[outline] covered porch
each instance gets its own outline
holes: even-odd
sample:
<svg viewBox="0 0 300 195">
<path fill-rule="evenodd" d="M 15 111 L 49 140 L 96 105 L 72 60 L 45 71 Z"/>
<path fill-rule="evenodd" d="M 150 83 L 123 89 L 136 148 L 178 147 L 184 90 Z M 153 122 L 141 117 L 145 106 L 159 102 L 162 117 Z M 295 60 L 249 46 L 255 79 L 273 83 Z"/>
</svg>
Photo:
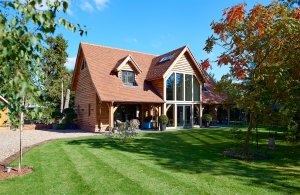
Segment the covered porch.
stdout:
<svg viewBox="0 0 300 195">
<path fill-rule="evenodd" d="M 115 127 L 117 124 L 117 122 L 127 122 L 133 119 L 139 120 L 140 124 L 140 129 L 150 128 L 153 129 L 159 129 L 158 118 L 162 113 L 162 108 L 163 104 L 159 103 L 149 103 L 127 102 L 106 102 L 99 105 L 99 111 L 98 117 L 99 125 L 99 130 L 104 131 L 108 127 Z M 151 126 L 148 125 L 151 124 Z"/>
</svg>

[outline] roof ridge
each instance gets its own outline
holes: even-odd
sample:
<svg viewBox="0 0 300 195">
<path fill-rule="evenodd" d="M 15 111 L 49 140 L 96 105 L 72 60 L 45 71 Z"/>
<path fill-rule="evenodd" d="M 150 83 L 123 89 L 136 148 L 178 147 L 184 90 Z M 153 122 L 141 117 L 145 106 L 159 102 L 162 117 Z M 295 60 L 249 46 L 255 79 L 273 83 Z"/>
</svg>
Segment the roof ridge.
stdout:
<svg viewBox="0 0 300 195">
<path fill-rule="evenodd" d="M 126 51 L 138 53 L 149 55 L 157 57 L 158 56 L 160 55 L 158 55 L 153 54 L 142 52 L 141 52 L 133 50 L 124 49 L 120 48 L 116 48 L 111 46 L 101 45 L 95 44 L 84 42 L 79 42 L 81 43 L 95 46 L 108 48 L 113 49 L 121 50 Z"/>
<path fill-rule="evenodd" d="M 156 57 L 161 57 L 161 56 L 171 53 L 175 53 L 173 52 L 177 51 L 181 49 L 183 49 L 189 46 L 185 45 L 184 46 L 174 49 L 168 52 L 162 54 Z"/>
</svg>

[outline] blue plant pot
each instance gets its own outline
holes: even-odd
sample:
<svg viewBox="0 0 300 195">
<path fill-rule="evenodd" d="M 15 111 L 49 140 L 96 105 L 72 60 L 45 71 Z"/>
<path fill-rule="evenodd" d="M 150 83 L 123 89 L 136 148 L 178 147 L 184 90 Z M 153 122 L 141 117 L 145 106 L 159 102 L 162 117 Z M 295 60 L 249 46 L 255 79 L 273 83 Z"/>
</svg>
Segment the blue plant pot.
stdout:
<svg viewBox="0 0 300 195">
<path fill-rule="evenodd" d="M 153 124 L 150 122 L 144 122 L 143 128 L 146 129 L 152 129 L 153 128 Z"/>
</svg>

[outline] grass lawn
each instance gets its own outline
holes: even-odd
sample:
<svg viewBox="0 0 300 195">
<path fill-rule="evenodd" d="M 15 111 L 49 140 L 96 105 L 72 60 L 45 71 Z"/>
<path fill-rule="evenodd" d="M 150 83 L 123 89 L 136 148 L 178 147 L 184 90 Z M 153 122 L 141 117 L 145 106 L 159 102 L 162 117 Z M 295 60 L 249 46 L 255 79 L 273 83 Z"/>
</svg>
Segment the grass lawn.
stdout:
<svg viewBox="0 0 300 195">
<path fill-rule="evenodd" d="M 277 140 L 277 151 L 269 151 L 272 158 L 267 160 L 243 161 L 222 156 L 223 149 L 234 147 L 241 147 L 241 143 L 234 141 L 229 137 L 228 128 L 210 128 L 204 129 L 141 134 L 132 142 L 125 144 L 117 143 L 109 137 L 103 136 L 61 140 L 53 141 L 33 149 L 24 156 L 24 165 L 34 166 L 34 173 L 21 177 L 0 181 L 0 194 L 135 194 L 295 194 L 300 193 L 300 145 L 290 144 Z M 260 134 L 260 148 L 266 150 L 266 132 Z"/>
</svg>

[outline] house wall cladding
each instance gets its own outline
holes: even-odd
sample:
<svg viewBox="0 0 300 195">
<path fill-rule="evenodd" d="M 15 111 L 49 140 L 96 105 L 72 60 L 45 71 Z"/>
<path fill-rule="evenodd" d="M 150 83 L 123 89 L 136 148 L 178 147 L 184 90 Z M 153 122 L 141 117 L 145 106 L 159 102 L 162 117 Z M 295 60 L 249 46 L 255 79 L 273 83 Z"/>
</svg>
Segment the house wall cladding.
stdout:
<svg viewBox="0 0 300 195">
<path fill-rule="evenodd" d="M 152 86 L 156 89 L 162 99 L 164 96 L 164 79 L 162 78 L 163 79 L 159 79 L 151 81 Z"/>
<path fill-rule="evenodd" d="M 84 70 L 80 70 L 80 72 L 78 76 L 78 80 L 75 92 L 76 93 L 75 100 L 75 109 L 78 115 L 78 120 L 77 122 L 82 130 L 83 129 L 90 131 L 93 131 L 98 130 L 96 111 L 97 105 L 96 107 L 97 100 L 96 102 L 97 96 L 97 95 L 90 76 L 89 72 L 87 68 L 82 69 Z"/>
<path fill-rule="evenodd" d="M 118 73 L 118 78 L 122 80 L 122 73 L 123 69 L 125 71 L 133 71 L 134 73 L 134 71 L 129 63 L 126 63 Z M 137 75 L 135 72 L 135 79 L 137 79 Z"/>
<path fill-rule="evenodd" d="M 99 103 L 97 104 L 99 109 L 97 109 L 97 113 L 99 124 L 100 122 L 99 126 L 101 131 L 107 130 L 106 129 L 109 125 L 109 111 L 107 103 L 103 102 L 102 104 Z"/>
<path fill-rule="evenodd" d="M 8 115 L 8 109 L 5 107 L 2 111 L 0 108 L 0 126 L 6 126 L 6 123 L 8 119 L 7 113 Z"/>
<path fill-rule="evenodd" d="M 187 54 L 184 54 L 177 62 L 172 69 L 172 71 L 184 73 L 189 74 L 194 74 L 195 72 L 195 71 L 191 65 L 192 64 L 191 60 L 188 59 Z"/>
</svg>

